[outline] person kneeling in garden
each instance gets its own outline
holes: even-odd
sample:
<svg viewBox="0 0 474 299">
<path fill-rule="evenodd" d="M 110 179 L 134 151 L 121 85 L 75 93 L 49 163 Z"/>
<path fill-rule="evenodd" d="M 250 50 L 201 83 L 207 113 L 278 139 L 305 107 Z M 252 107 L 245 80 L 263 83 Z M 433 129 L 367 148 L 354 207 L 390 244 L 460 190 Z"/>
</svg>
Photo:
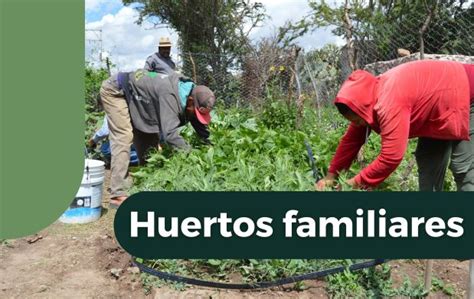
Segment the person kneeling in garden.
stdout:
<svg viewBox="0 0 474 299">
<path fill-rule="evenodd" d="M 99 142 L 102 142 L 100 149 L 101 154 L 103 159 L 105 163 L 106 168 L 110 168 L 111 155 L 110 146 L 110 141 L 106 139 L 108 139 L 109 133 L 109 129 L 108 125 L 107 116 L 104 116 L 100 129 L 95 132 L 92 138 L 89 139 L 88 144 L 88 152 L 92 152 L 97 146 Z M 138 163 L 138 158 L 133 144 L 131 148 L 130 159 L 130 166 L 136 166 Z"/>
<path fill-rule="evenodd" d="M 180 135 L 178 129 L 189 121 L 204 142 L 209 143 L 208 139 L 210 134 L 208 128 L 211 118 L 210 113 L 215 103 L 214 93 L 207 87 L 202 85 L 197 85 L 190 80 L 175 72 L 168 74 L 159 74 L 141 69 L 134 72 L 124 72 L 113 75 L 102 83 L 100 94 L 104 109 L 107 115 L 110 134 L 112 160 L 111 165 L 111 179 L 110 184 L 111 206 L 115 207 L 121 204 L 127 197 L 127 190 L 129 186 L 127 182 L 131 145 L 134 144 L 141 164 L 145 163 L 147 153 L 149 149 L 158 148 L 161 134 L 163 139 L 160 143 L 165 143 L 175 148 L 184 149 L 191 148 Z"/>
<path fill-rule="evenodd" d="M 424 60 L 402 64 L 376 77 L 366 71 L 358 70 L 352 73 L 342 86 L 335 99 L 335 104 L 340 113 L 351 122 L 335 153 L 329 168 L 327 176 L 316 183 L 315 188 L 320 190 L 333 185 L 340 171 L 349 168 L 372 130 L 381 135 L 381 152 L 375 160 L 347 183 L 354 188 L 372 188 L 384 181 L 400 164 L 406 151 L 409 138 L 419 137 L 415 155 L 418 166 L 419 178 L 419 190 L 424 191 L 442 191 L 447 167 L 449 162 L 459 191 L 474 191 L 474 65 L 448 61 L 428 61 Z"/>
</svg>

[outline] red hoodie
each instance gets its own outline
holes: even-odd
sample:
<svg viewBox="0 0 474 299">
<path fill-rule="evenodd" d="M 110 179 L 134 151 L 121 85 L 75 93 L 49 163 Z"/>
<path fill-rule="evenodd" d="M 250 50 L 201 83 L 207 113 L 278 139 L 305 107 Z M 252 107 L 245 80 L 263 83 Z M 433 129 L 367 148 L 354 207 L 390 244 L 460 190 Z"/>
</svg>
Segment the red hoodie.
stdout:
<svg viewBox="0 0 474 299">
<path fill-rule="evenodd" d="M 343 103 L 366 121 L 370 129 L 381 135 L 382 143 L 381 151 L 378 157 L 355 177 L 356 183 L 367 186 L 375 186 L 382 182 L 395 170 L 402 160 L 406 150 L 409 138 L 420 137 L 425 137 L 448 140 L 469 140 L 469 85 L 466 72 L 462 64 L 457 62 L 425 60 L 406 63 L 396 67 L 377 77 L 365 71 L 359 70 L 352 73 L 342 86 L 336 97 L 335 103 Z M 340 142 L 329 168 L 329 173 L 337 173 L 342 170 L 349 168 L 360 148 L 364 143 L 369 128 L 351 123 L 346 133 Z"/>
</svg>

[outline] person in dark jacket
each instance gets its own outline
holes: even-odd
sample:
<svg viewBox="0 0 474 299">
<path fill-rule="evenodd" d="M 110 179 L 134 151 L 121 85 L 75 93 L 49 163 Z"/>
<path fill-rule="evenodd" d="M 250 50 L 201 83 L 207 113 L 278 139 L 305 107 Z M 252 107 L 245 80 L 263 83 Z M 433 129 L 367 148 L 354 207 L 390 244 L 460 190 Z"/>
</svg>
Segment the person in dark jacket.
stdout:
<svg viewBox="0 0 474 299">
<path fill-rule="evenodd" d="M 214 94 L 207 86 L 197 85 L 189 79 L 175 72 L 169 74 L 161 74 L 140 69 L 134 72 L 118 73 L 103 82 L 100 92 L 104 109 L 107 115 L 110 133 L 111 149 L 112 156 L 110 190 L 112 206 L 118 206 L 126 199 L 128 186 L 127 179 L 127 172 L 130 156 L 130 146 L 134 143 L 141 165 L 145 162 L 147 151 L 152 148 L 158 148 L 161 134 L 161 142 L 179 149 L 190 149 L 189 145 L 179 134 L 179 128 L 189 122 L 204 142 L 209 143 L 208 139 L 210 134 L 207 126 L 211 120 L 210 112 L 213 108 L 216 100 Z"/>
<path fill-rule="evenodd" d="M 158 52 L 153 54 L 148 57 L 145 63 L 145 69 L 153 72 L 165 74 L 169 74 L 176 70 L 176 67 L 170 56 L 171 50 L 171 43 L 169 38 L 165 38 L 161 37 L 158 48 Z"/>
</svg>

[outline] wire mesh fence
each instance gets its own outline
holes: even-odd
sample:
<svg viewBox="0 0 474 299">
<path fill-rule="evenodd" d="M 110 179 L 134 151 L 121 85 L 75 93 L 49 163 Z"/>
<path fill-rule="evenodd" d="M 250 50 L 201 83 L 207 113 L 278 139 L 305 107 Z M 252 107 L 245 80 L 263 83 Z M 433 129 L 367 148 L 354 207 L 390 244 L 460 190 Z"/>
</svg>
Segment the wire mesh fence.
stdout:
<svg viewBox="0 0 474 299">
<path fill-rule="evenodd" d="M 342 38 L 344 45 L 328 44 L 318 44 L 315 50 L 305 51 L 297 47 L 284 47 L 276 37 L 264 39 L 248 49 L 244 55 L 212 55 L 208 53 L 181 53 L 179 59 L 179 71 L 201 84 L 207 85 L 214 90 L 220 101 L 228 107 L 240 107 L 244 106 L 259 110 L 270 102 L 280 101 L 290 106 L 312 105 L 318 107 L 331 103 L 342 83 L 354 69 L 365 69 L 374 74 L 378 75 L 402 63 L 420 59 L 439 59 L 460 61 L 466 63 L 474 63 L 474 3 L 470 2 L 469 7 L 461 5 L 447 8 L 428 7 L 407 13 L 385 13 L 383 17 L 367 22 L 352 20 L 349 28 L 350 34 L 344 33 L 344 23 L 339 22 L 339 27 L 331 27 L 334 33 Z M 103 59 L 102 38 L 102 29 L 86 29 L 86 52 L 89 56 L 88 61 L 96 62 L 95 66 L 106 67 Z M 444 5 L 442 0 L 439 5 Z"/>
<path fill-rule="evenodd" d="M 85 55 L 86 61 L 95 66 L 100 67 L 100 63 L 102 59 L 103 45 L 103 34 L 102 29 L 95 29 L 85 28 Z"/>
<path fill-rule="evenodd" d="M 474 9 L 463 9 L 452 12 L 448 16 L 446 11 L 433 9 L 410 14 L 410 18 L 403 17 L 381 20 L 376 24 L 354 24 L 351 38 L 342 46 L 331 44 L 322 45 L 319 49 L 306 52 L 296 47 L 290 49 L 281 47 L 277 40 L 267 39 L 256 45 L 252 51 L 238 57 L 214 56 L 203 53 L 182 53 L 180 71 L 200 84 L 206 84 L 214 90 L 221 101 L 228 106 L 249 106 L 257 110 L 270 101 L 283 101 L 290 105 L 300 105 L 304 103 L 316 106 L 324 105 L 331 102 L 345 78 L 355 69 L 365 69 L 377 75 L 382 73 L 393 67 L 406 62 L 421 59 L 439 59 L 460 61 L 466 63 L 474 63 Z"/>
</svg>

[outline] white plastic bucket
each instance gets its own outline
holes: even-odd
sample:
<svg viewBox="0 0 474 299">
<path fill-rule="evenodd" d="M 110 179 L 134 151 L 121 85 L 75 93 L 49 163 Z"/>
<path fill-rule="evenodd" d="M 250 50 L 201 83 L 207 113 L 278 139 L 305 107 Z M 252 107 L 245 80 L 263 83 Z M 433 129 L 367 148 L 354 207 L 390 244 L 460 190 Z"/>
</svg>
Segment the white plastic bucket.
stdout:
<svg viewBox="0 0 474 299">
<path fill-rule="evenodd" d="M 101 214 L 102 194 L 105 170 L 105 164 L 103 161 L 90 159 L 86 159 L 85 162 L 84 172 L 80 187 L 73 201 L 67 210 L 62 215 L 59 220 L 64 223 L 86 223 L 94 221 L 100 218 Z"/>
</svg>

